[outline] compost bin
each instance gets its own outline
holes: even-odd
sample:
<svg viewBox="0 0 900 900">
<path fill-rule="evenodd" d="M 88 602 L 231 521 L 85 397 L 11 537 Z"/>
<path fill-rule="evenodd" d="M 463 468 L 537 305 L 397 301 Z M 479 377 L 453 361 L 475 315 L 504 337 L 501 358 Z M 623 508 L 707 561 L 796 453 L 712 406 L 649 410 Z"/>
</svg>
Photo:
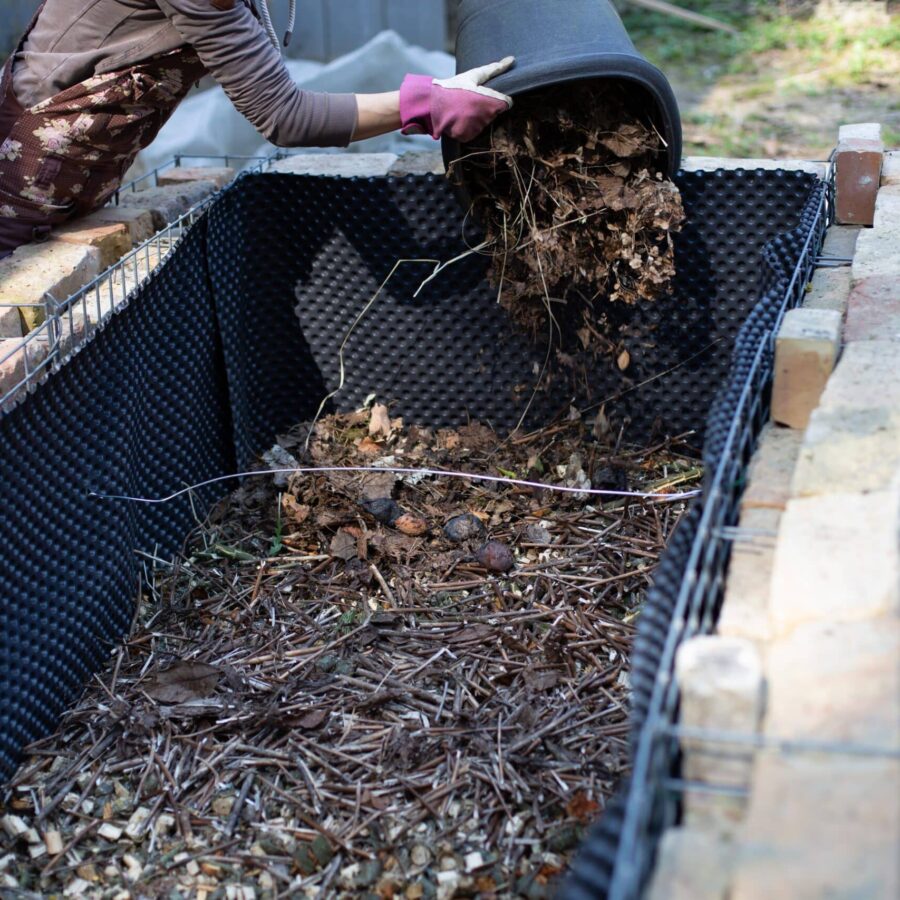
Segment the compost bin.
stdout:
<svg viewBox="0 0 900 900">
<path fill-rule="evenodd" d="M 456 54 L 457 71 L 461 72 L 513 55 L 516 59 L 515 67 L 488 83 L 491 88 L 515 97 L 542 89 L 574 82 L 620 81 L 628 84 L 637 95 L 644 97 L 647 113 L 665 143 L 668 174 L 674 174 L 680 165 L 682 145 L 681 121 L 675 96 L 664 74 L 636 50 L 618 14 L 609 0 L 568 0 L 552 3 L 536 0 L 465 0 L 460 7 Z M 448 163 L 459 156 L 461 148 L 451 140 L 444 140 L 444 156 Z"/>
<path fill-rule="evenodd" d="M 431 427 L 460 425 L 477 418 L 506 433 L 522 420 L 536 427 L 571 408 L 599 409 L 634 439 L 687 434 L 706 465 L 705 493 L 673 540 L 643 617 L 632 675 L 634 746 L 638 778 L 656 771 L 641 755 L 641 735 L 654 702 L 657 671 L 671 645 L 672 617 L 687 613 L 681 598 L 686 581 L 705 585 L 712 598 L 728 552 L 698 550 L 698 534 L 728 517 L 737 481 L 762 418 L 772 329 L 788 303 L 796 302 L 824 226 L 824 185 L 801 172 L 737 170 L 678 174 L 688 220 L 676 240 L 677 277 L 669 296 L 628 310 L 617 325 L 631 362 L 625 371 L 612 358 L 567 345 L 543 378 L 546 348 L 508 322 L 476 256 L 465 257 L 416 291 L 437 262 L 455 259 L 463 249 L 464 220 L 444 179 L 431 176 L 355 179 L 268 174 L 246 175 L 223 193 L 154 274 L 64 363 L 0 420 L 0 591 L 0 776 L 11 778 L 26 744 L 48 733 L 130 628 L 146 560 L 174 555 L 196 521 L 229 487 L 220 481 L 159 505 L 103 499 L 99 494 L 154 498 L 248 468 L 279 432 L 314 416 L 324 397 L 344 384 L 332 403 L 337 410 L 356 410 L 373 394 L 393 401 L 392 413 Z M 648 803 L 623 825 L 623 809 L 634 804 L 633 792 L 607 816 L 573 868 L 568 897 L 599 896 L 609 885 L 622 827 L 643 849 L 629 858 L 627 897 L 647 873 L 659 809 Z M 418 260 L 400 266 L 356 329 L 350 328 L 399 260 Z M 653 785 L 641 785 L 641 799 L 653 795 Z M 714 617 L 713 600 L 702 616 Z"/>
</svg>

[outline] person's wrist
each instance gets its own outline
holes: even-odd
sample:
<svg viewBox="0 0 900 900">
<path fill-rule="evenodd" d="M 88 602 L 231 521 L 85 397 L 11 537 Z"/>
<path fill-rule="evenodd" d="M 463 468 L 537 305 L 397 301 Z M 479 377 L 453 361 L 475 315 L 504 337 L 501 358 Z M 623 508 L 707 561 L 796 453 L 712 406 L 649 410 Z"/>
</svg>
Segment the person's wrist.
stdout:
<svg viewBox="0 0 900 900">
<path fill-rule="evenodd" d="M 409 74 L 405 77 L 400 89 L 400 112 L 403 134 L 428 134 L 435 138 L 431 104 L 432 92 L 434 79 L 430 76 L 416 75 Z"/>
</svg>

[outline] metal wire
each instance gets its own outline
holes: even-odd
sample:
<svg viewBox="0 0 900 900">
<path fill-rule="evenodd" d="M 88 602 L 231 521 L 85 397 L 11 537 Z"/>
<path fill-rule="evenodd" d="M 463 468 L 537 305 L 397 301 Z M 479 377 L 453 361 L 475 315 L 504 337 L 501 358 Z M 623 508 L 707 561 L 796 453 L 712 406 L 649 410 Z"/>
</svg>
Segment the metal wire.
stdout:
<svg viewBox="0 0 900 900">
<path fill-rule="evenodd" d="M 506 476 L 496 476 L 440 469 L 387 466 L 317 466 L 303 467 L 269 468 L 220 476 L 194 484 L 163 497 L 152 498 L 107 494 L 93 491 L 90 495 L 99 499 L 125 501 L 156 505 L 168 503 L 180 497 L 205 487 L 233 479 L 281 474 L 360 473 L 385 473 L 410 476 L 423 476 L 462 479 L 497 484 L 512 485 L 559 493 L 580 494 L 590 496 L 655 500 L 662 502 L 681 502 L 698 496 L 701 492 L 697 490 L 679 493 L 659 493 L 635 492 L 566 486 L 525 480 Z"/>
<path fill-rule="evenodd" d="M 637 742 L 623 825 L 621 830 L 609 893 L 610 900 L 638 900 L 650 876 L 659 836 L 679 819 L 678 793 L 671 790 L 680 750 L 675 728 L 680 696 L 674 673 L 675 655 L 681 643 L 692 636 L 712 632 L 724 592 L 725 578 L 738 509 L 747 460 L 768 417 L 769 402 L 768 388 L 772 379 L 775 336 L 788 309 L 799 305 L 816 265 L 818 254 L 833 208 L 833 168 L 830 169 L 815 219 L 783 296 L 773 326 L 760 341 L 749 367 L 725 441 L 703 497 L 702 515 L 689 554 L 651 696 L 649 708 Z"/>
<path fill-rule="evenodd" d="M 135 290 L 153 273 L 217 197 L 215 192 L 120 259 L 69 297 L 60 299 L 45 295 L 38 309 L 41 322 L 10 350 L 0 356 L 0 366 L 13 362 L 12 369 L 20 376 L 0 394 L 0 415 L 8 413 L 49 373 L 56 370 L 66 359 L 82 347 L 130 297 Z M 186 159 L 220 160 L 226 165 L 239 161 L 250 164 L 245 171 L 260 171 L 287 154 L 279 151 L 269 156 L 236 156 L 206 157 L 185 155 L 177 157 L 123 186 L 120 192 L 137 190 L 137 186 L 151 179 L 158 183 L 160 173 L 179 166 Z M 35 309 L 31 304 L 1 304 L 0 308 Z"/>
</svg>

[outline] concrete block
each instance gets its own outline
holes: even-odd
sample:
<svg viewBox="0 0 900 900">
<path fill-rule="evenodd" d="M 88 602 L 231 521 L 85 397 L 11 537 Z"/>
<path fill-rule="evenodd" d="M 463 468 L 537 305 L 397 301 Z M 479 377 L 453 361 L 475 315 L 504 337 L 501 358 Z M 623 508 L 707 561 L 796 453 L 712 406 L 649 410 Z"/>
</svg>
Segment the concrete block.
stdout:
<svg viewBox="0 0 900 900">
<path fill-rule="evenodd" d="M 874 408 L 816 411 L 806 432 L 792 486 L 792 493 L 797 497 L 809 497 L 835 492 L 867 492 L 883 490 L 891 484 L 900 466 L 900 408 L 881 407 Z"/>
<path fill-rule="evenodd" d="M 661 840 L 652 882 L 647 894 L 647 900 L 726 900 L 736 854 L 735 845 L 729 838 L 713 832 L 695 828 L 677 827 L 666 831 Z"/>
<path fill-rule="evenodd" d="M 780 738 L 836 741 L 900 750 L 900 619 L 893 617 L 853 623 L 824 622 L 802 625 L 770 647 L 766 662 L 768 695 L 765 733 Z"/>
<path fill-rule="evenodd" d="M 273 163 L 268 171 L 272 173 L 286 173 L 290 174 L 347 177 L 385 177 L 400 157 L 391 153 L 359 153 L 307 154 L 293 155 Z"/>
<path fill-rule="evenodd" d="M 897 362 L 897 343 L 871 340 L 847 344 L 840 361 L 821 398 L 819 407 L 812 415 L 799 456 L 791 490 L 795 497 L 813 496 L 835 492 L 857 492 L 885 490 L 892 485 L 900 465 L 900 366 Z"/>
<path fill-rule="evenodd" d="M 427 174 L 444 175 L 445 169 L 442 151 L 409 151 L 399 156 L 398 160 L 392 165 L 388 173 L 392 176 L 423 175 Z"/>
<path fill-rule="evenodd" d="M 686 640 L 679 649 L 676 661 L 676 677 L 681 691 L 680 724 L 690 728 L 716 729 L 755 734 L 763 711 L 764 691 L 762 663 L 757 649 L 748 640 L 706 635 Z M 681 741 L 683 755 L 682 770 L 686 780 L 721 786 L 748 787 L 752 758 L 752 749 L 685 737 Z M 707 824 L 726 827 L 740 820 L 745 804 L 744 798 L 698 791 L 687 791 L 684 798 L 684 814 L 686 824 Z"/>
<path fill-rule="evenodd" d="M 209 181 L 199 181 L 153 188 L 130 193 L 125 192 L 120 195 L 120 206 L 128 208 L 148 210 L 151 214 L 155 231 L 161 230 L 204 200 L 216 191 L 216 185 Z"/>
<path fill-rule="evenodd" d="M 842 126 L 835 158 L 835 218 L 838 223 L 845 224 L 871 225 L 873 220 L 875 200 L 880 182 L 884 147 L 880 135 L 880 126 L 866 125 Z"/>
<path fill-rule="evenodd" d="M 842 756 L 760 754 L 754 774 L 753 790 L 730 898 L 734 900 L 853 898 L 884 900 L 900 896 L 900 802 L 900 760 Z"/>
<path fill-rule="evenodd" d="M 854 123 L 839 126 L 838 142 L 850 140 L 865 140 L 878 142 L 882 141 L 882 127 L 880 123 Z"/>
<path fill-rule="evenodd" d="M 772 396 L 772 419 L 777 423 L 800 429 L 805 428 L 836 363 L 840 347 L 841 315 L 837 311 L 805 309 L 788 310 L 776 341 L 774 384 Z"/>
<path fill-rule="evenodd" d="M 768 424 L 762 433 L 756 450 L 748 468 L 748 485 L 741 499 L 742 511 L 754 508 L 767 508 L 783 510 L 791 495 L 791 483 L 802 443 L 802 434 L 794 429 Z"/>
<path fill-rule="evenodd" d="M 21 246 L 10 256 L 0 262 L 0 305 L 9 304 L 19 306 L 24 330 L 29 331 L 45 320 L 44 294 L 49 293 L 57 300 L 65 300 L 100 272 L 100 254 L 96 248 L 80 244 L 70 244 L 58 241 Z"/>
<path fill-rule="evenodd" d="M 760 170 L 769 171 L 779 170 L 808 172 L 824 180 L 827 173 L 827 165 L 821 162 L 793 159 L 733 158 L 693 156 L 682 159 L 682 168 L 686 171 L 715 171 L 719 169 L 730 171 L 738 169 L 750 171 Z"/>
<path fill-rule="evenodd" d="M 106 270 L 133 248 L 128 228 L 122 223 L 86 223 L 82 220 L 77 220 L 54 230 L 52 235 L 53 239 L 73 243 L 86 244 L 97 248 L 100 255 L 100 269 Z"/>
<path fill-rule="evenodd" d="M 717 625 L 717 631 L 721 636 L 747 639 L 761 648 L 770 639 L 769 603 L 774 555 L 782 511 L 772 508 L 749 508 L 742 510 L 739 526 L 743 536 L 738 540 L 733 541 L 727 579 L 725 597 Z"/>
<path fill-rule="evenodd" d="M 109 206 L 96 211 L 80 220 L 83 225 L 114 223 L 124 224 L 129 230 L 132 244 L 139 244 L 149 239 L 154 234 L 153 217 L 149 211 L 140 209 L 118 206 Z"/>
<path fill-rule="evenodd" d="M 845 341 L 887 341 L 900 342 L 900 275 L 881 275 L 862 279 L 855 284 L 849 296 L 846 324 L 844 334 Z M 897 364 L 900 365 L 900 348 L 897 349 Z"/>
<path fill-rule="evenodd" d="M 17 307 L 10 306 L 6 307 L 0 306 L 0 339 L 17 338 L 22 336 L 22 321 L 20 313 Z"/>
<path fill-rule="evenodd" d="M 900 614 L 900 489 L 866 494 L 836 493 L 791 500 L 782 517 L 775 554 L 770 597 L 770 619 L 773 636 L 784 636 L 804 623 L 835 623 L 859 621 Z"/>
<path fill-rule="evenodd" d="M 0 398 L 13 390 L 48 357 L 47 346 L 33 339 L 27 342 L 14 339 L 0 340 Z M 11 406 L 14 397 L 10 397 L 3 406 L 4 410 Z"/>
<path fill-rule="evenodd" d="M 875 276 L 890 276 L 900 281 L 900 197 L 900 184 L 882 188 L 878 193 L 877 207 L 873 220 L 873 228 L 865 230 L 860 236 L 857 244 L 852 266 L 853 283 Z"/>
<path fill-rule="evenodd" d="M 845 346 L 838 364 L 822 395 L 820 408 L 824 410 L 839 409 L 876 408 L 881 405 L 900 405 L 900 368 L 896 364 L 896 347 L 889 341 L 868 341 Z"/>
<path fill-rule="evenodd" d="M 900 185 L 900 150 L 894 150 L 886 153 L 883 161 L 881 185 Z"/>
<path fill-rule="evenodd" d="M 180 166 L 165 170 L 157 176 L 158 186 L 181 185 L 187 182 L 206 181 L 214 183 L 219 190 L 233 181 L 236 173 L 234 168 L 225 166 L 219 167 L 207 167 L 203 166 L 187 167 Z"/>
<path fill-rule="evenodd" d="M 849 268 L 821 268 L 816 271 L 803 303 L 803 308 L 814 309 L 834 310 L 842 314 L 846 313 L 851 283 L 851 274 Z"/>
<path fill-rule="evenodd" d="M 844 225 L 833 225 L 827 229 L 822 249 L 822 255 L 852 260 L 855 252 L 855 247 L 859 236 L 862 230 L 862 226 Z"/>
</svg>

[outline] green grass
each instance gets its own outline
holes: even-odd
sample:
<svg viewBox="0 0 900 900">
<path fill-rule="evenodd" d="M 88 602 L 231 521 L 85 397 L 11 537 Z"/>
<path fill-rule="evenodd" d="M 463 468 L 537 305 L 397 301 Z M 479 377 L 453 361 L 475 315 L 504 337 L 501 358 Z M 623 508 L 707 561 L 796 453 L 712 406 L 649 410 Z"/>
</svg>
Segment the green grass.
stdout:
<svg viewBox="0 0 900 900">
<path fill-rule="evenodd" d="M 850 83 L 859 83 L 881 60 L 881 52 L 900 53 L 900 17 L 894 17 L 888 25 L 859 25 L 852 22 L 772 15 L 772 3 L 743 4 L 719 0 L 680 0 L 680 6 L 715 17 L 739 29 L 738 35 L 704 29 L 659 13 L 653 13 L 630 6 L 624 7 L 623 20 L 638 49 L 662 69 L 685 67 L 701 80 L 709 81 L 724 73 L 736 74 L 754 72 L 758 69 L 760 55 L 777 51 L 794 50 L 803 53 L 810 68 L 826 63 L 831 55 L 850 51 L 847 78 Z M 751 10 L 748 16 L 737 11 L 742 5 Z"/>
</svg>

